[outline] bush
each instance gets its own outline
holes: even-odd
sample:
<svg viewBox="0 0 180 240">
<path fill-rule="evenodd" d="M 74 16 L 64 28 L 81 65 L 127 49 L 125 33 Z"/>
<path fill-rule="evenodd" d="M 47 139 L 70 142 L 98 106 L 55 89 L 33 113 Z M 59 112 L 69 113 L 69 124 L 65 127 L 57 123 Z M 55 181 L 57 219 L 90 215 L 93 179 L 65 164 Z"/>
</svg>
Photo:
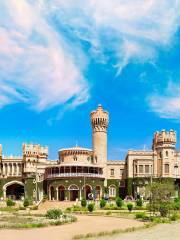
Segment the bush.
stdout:
<svg viewBox="0 0 180 240">
<path fill-rule="evenodd" d="M 166 217 L 168 213 L 168 207 L 166 206 L 160 206 L 159 210 L 161 217 Z"/>
<path fill-rule="evenodd" d="M 179 219 L 178 215 L 175 213 L 171 215 L 170 218 L 171 221 L 175 221 Z"/>
<path fill-rule="evenodd" d="M 138 212 L 140 213 L 136 213 L 135 218 L 138 219 L 144 219 L 145 217 L 145 212 Z"/>
<path fill-rule="evenodd" d="M 143 203 L 142 198 L 140 198 L 136 200 L 136 204 L 138 207 L 142 207 L 143 205 Z"/>
<path fill-rule="evenodd" d="M 94 210 L 94 205 L 95 204 L 91 203 L 90 204 L 89 203 L 87 207 L 89 212 L 93 212 Z"/>
<path fill-rule="evenodd" d="M 38 206 L 36 205 L 34 205 L 29 208 L 32 210 L 38 210 Z"/>
<path fill-rule="evenodd" d="M 60 218 L 63 214 L 61 210 L 59 209 L 52 209 L 48 210 L 46 214 L 46 218 L 51 219 L 56 219 Z"/>
<path fill-rule="evenodd" d="M 24 207 L 28 207 L 30 204 L 28 199 L 26 198 L 25 197 L 23 204 Z"/>
<path fill-rule="evenodd" d="M 107 202 L 106 201 L 105 199 L 101 199 L 100 202 L 100 208 L 104 208 L 105 207 Z"/>
<path fill-rule="evenodd" d="M 86 199 L 84 198 L 82 198 L 81 202 L 81 206 L 84 207 L 86 207 L 87 203 Z"/>
<path fill-rule="evenodd" d="M 79 206 L 75 205 L 74 204 L 72 210 L 76 212 L 77 211 L 81 211 L 83 209 Z"/>
<path fill-rule="evenodd" d="M 128 210 L 131 212 L 133 208 L 133 204 L 132 203 L 128 203 L 127 206 Z"/>
<path fill-rule="evenodd" d="M 116 198 L 116 203 L 117 207 L 122 207 L 123 203 L 123 200 L 119 197 Z"/>
<path fill-rule="evenodd" d="M 15 202 L 11 199 L 8 198 L 6 201 L 6 204 L 8 207 L 15 206 Z"/>
<path fill-rule="evenodd" d="M 27 209 L 23 206 L 21 206 L 20 205 L 19 210 L 25 210 Z"/>
</svg>

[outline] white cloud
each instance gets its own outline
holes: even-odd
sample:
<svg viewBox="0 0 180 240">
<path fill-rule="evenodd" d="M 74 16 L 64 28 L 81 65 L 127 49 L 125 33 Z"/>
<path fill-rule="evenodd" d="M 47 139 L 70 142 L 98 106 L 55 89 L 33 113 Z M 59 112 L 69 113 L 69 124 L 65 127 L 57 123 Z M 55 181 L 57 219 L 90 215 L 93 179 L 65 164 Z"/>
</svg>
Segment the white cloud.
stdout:
<svg viewBox="0 0 180 240">
<path fill-rule="evenodd" d="M 2 14 L 2 21 L 0 25 L 0 97 L 1 102 L 0 107 L 4 105 L 16 102 L 24 102 L 28 104 L 39 111 L 56 105 L 65 103 L 72 98 L 76 101 L 82 96 L 81 102 L 86 101 L 88 97 L 87 84 L 83 76 L 83 70 L 86 60 L 80 49 L 77 49 L 79 56 L 83 58 L 83 65 L 77 65 L 78 56 L 75 60 L 74 52 L 76 53 L 66 41 L 60 36 L 56 32 L 47 22 L 39 8 L 35 5 L 33 5 L 24 0 L 18 1 L 12 0 L 1 3 L 1 8 L 6 14 L 7 22 Z M 86 97 L 84 94 L 86 89 Z"/>
<path fill-rule="evenodd" d="M 60 21 L 71 27 L 76 35 L 80 38 L 92 44 L 92 53 L 94 53 L 96 58 L 99 54 L 102 58 L 102 52 L 109 50 L 115 53 L 118 59 L 117 66 L 119 74 L 123 67 L 127 65 L 131 60 L 140 62 L 156 60 L 157 51 L 157 47 L 168 47 L 173 39 L 174 34 L 179 26 L 180 22 L 180 1 L 172 0 L 173 1 L 165 0 L 146 0 L 148 1 L 136 0 L 133 1 L 129 0 L 126 1 L 122 0 L 103 0 L 75 1 L 71 0 L 67 1 L 60 0 L 49 1 L 49 13 L 55 13 L 60 11 L 59 15 Z M 59 10 L 60 6 L 63 11 Z"/>
<path fill-rule="evenodd" d="M 180 89 L 180 85 L 173 84 L 172 82 L 169 82 L 169 84 L 164 94 L 154 94 L 147 99 L 150 107 L 152 111 L 156 113 L 162 118 L 166 118 L 180 120 L 180 95 L 179 97 Z"/>
<path fill-rule="evenodd" d="M 13 92 L 8 92 L 2 89 L 0 92 L 1 100 L 0 108 L 4 105 L 16 102 L 24 102 L 28 104 L 39 111 L 68 102 L 73 99 L 72 107 L 87 101 L 89 95 L 88 88 L 89 84 L 84 76 L 84 71 L 87 70 L 88 59 L 94 58 L 102 63 L 106 62 L 110 56 L 105 53 L 111 51 L 117 59 L 116 68 L 119 75 L 122 69 L 131 61 L 137 61 L 141 62 L 152 61 L 156 59 L 158 47 L 169 47 L 180 22 L 180 1 L 172 0 L 149 0 L 145 1 L 139 0 L 110 0 L 91 0 L 87 1 L 79 0 L 39 0 L 35 1 L 31 0 L 9 0 L 0 2 L 0 84 L 9 88 Z M 90 43 L 90 50 L 85 52 L 81 44 L 82 41 Z M 68 30 L 68 34 L 61 28 Z M 71 41 L 67 40 L 67 34 Z"/>
</svg>

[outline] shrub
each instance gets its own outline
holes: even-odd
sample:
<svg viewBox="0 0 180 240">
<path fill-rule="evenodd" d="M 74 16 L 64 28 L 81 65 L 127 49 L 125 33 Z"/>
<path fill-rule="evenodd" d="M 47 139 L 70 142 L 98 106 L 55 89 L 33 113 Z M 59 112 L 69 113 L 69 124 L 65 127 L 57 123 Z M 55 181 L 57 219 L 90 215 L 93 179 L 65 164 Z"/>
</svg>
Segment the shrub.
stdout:
<svg viewBox="0 0 180 240">
<path fill-rule="evenodd" d="M 38 210 L 38 206 L 36 205 L 34 205 L 29 208 L 32 210 Z"/>
<path fill-rule="evenodd" d="M 25 197 L 23 204 L 24 207 L 28 207 L 30 204 L 28 199 L 26 198 Z"/>
<path fill-rule="evenodd" d="M 67 207 L 65 211 L 69 213 L 73 210 L 72 209 L 71 207 Z"/>
<path fill-rule="evenodd" d="M 93 212 L 94 210 L 94 204 L 93 203 L 89 203 L 87 207 L 89 212 Z"/>
<path fill-rule="evenodd" d="M 100 208 L 104 208 L 106 205 L 106 200 L 105 199 L 101 199 L 100 202 Z"/>
<path fill-rule="evenodd" d="M 117 207 L 122 207 L 123 203 L 123 200 L 119 197 L 116 198 L 116 203 Z"/>
<path fill-rule="evenodd" d="M 142 207 L 143 205 L 143 203 L 142 198 L 140 198 L 136 200 L 136 204 L 138 207 Z"/>
<path fill-rule="evenodd" d="M 6 201 L 6 204 L 8 207 L 15 206 L 15 202 L 11 199 L 8 198 Z"/>
<path fill-rule="evenodd" d="M 161 217 L 166 217 L 168 213 L 168 207 L 164 205 L 165 206 L 160 206 L 159 210 Z"/>
<path fill-rule="evenodd" d="M 27 209 L 23 206 L 19 206 L 19 210 L 25 210 Z"/>
<path fill-rule="evenodd" d="M 46 218 L 51 219 L 56 219 L 60 218 L 63 214 L 61 210 L 59 209 L 52 209 L 48 210 L 46 214 Z"/>
<path fill-rule="evenodd" d="M 144 219 L 145 217 L 145 213 L 143 212 L 138 212 L 140 213 L 136 213 L 135 218 L 138 219 Z"/>
<path fill-rule="evenodd" d="M 128 203 L 127 206 L 128 210 L 131 212 L 133 208 L 133 204 L 132 203 Z"/>
<path fill-rule="evenodd" d="M 178 215 L 175 213 L 171 215 L 170 218 L 171 221 L 175 221 L 179 219 Z"/>
<path fill-rule="evenodd" d="M 84 198 L 82 198 L 81 202 L 81 206 L 84 207 L 86 207 L 87 203 L 86 199 Z"/>
<path fill-rule="evenodd" d="M 77 211 L 81 211 L 82 210 L 80 206 L 74 205 L 73 206 L 72 210 L 76 212 Z"/>
</svg>

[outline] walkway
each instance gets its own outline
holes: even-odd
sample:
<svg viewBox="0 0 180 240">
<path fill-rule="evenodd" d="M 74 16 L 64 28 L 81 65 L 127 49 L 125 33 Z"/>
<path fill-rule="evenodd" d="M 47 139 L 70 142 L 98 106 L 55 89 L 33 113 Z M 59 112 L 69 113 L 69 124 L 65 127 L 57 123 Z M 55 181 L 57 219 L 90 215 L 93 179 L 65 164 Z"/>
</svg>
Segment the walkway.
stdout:
<svg viewBox="0 0 180 240">
<path fill-rule="evenodd" d="M 67 240 L 71 240 L 74 235 L 85 234 L 92 232 L 95 233 L 103 231 L 111 231 L 115 229 L 122 229 L 132 227 L 136 227 L 141 226 L 144 224 L 135 220 L 125 219 L 112 217 L 92 216 L 78 216 L 78 221 L 74 223 L 60 226 L 45 228 L 32 229 L 16 230 L 0 230 L 0 239 L 5 240 L 20 240 L 24 239 L 29 240 L 51 240 L 49 239 L 56 240 L 61 240 L 59 239 Z"/>
<path fill-rule="evenodd" d="M 179 240 L 180 238 L 180 222 L 174 222 L 176 223 L 168 224 L 161 224 L 149 229 L 145 229 L 137 231 L 132 233 L 128 233 L 116 235 L 111 236 L 113 237 L 108 237 L 98 238 L 98 240 L 139 240 Z"/>
</svg>

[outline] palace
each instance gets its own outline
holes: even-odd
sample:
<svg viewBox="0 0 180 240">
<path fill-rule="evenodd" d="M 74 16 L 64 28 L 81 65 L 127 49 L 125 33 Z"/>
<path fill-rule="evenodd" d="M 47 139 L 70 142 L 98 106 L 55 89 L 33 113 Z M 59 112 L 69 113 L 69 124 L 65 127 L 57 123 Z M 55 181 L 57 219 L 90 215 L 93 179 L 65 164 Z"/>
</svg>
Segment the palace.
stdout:
<svg viewBox="0 0 180 240">
<path fill-rule="evenodd" d="M 98 200 L 106 194 L 111 198 L 119 196 L 123 198 L 127 196 L 135 196 L 138 194 L 144 194 L 146 184 L 155 179 L 170 179 L 175 185 L 178 192 L 180 188 L 180 151 L 176 151 L 176 132 L 172 130 L 168 132 L 163 130 L 154 134 L 152 146 L 152 150 L 129 150 L 124 161 L 120 160 L 113 161 L 107 159 L 107 133 L 109 121 L 109 115 L 107 111 L 103 110 L 100 104 L 96 110 L 91 112 L 90 116 L 92 128 L 92 149 L 89 149 L 77 146 L 70 148 L 66 148 L 58 150 L 58 160 L 48 160 L 48 147 L 44 147 L 37 144 L 23 144 L 22 149 L 22 156 L 2 156 L 2 145 L 0 145 L 0 197 L 5 199 L 10 197 L 17 200 L 26 197 L 37 201 L 41 200 L 45 193 L 50 200 L 57 200 L 62 201 L 67 200 L 74 201 L 83 197 L 87 198 L 92 197 Z"/>
</svg>

